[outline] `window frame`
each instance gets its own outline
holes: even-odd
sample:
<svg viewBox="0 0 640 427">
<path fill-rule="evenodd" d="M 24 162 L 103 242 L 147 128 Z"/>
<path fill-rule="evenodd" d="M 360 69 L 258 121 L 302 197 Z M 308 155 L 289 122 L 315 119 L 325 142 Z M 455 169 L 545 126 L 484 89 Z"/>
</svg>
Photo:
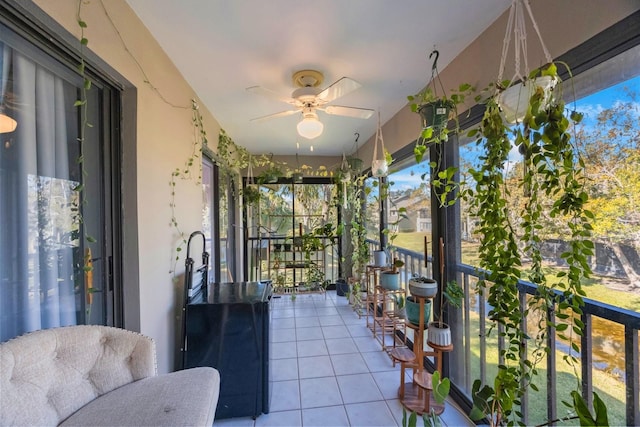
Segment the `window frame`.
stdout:
<svg viewBox="0 0 640 427">
<path fill-rule="evenodd" d="M 103 135 L 110 140 L 104 155 L 105 163 L 102 168 L 118 166 L 120 170 L 111 174 L 110 181 L 104 183 L 105 192 L 104 199 L 112 209 L 103 213 L 106 221 L 110 222 L 111 229 L 104 237 L 104 245 L 111 245 L 111 254 L 106 266 L 109 290 L 113 293 L 111 313 L 107 317 L 107 324 L 140 332 L 140 309 L 137 206 L 137 143 L 136 139 L 137 117 L 137 88 L 88 48 L 80 52 L 80 44 L 76 37 L 68 31 L 31 1 L 3 0 L 0 4 L 0 23 L 21 38 L 71 71 L 76 69 L 82 58 L 86 65 L 85 72 L 89 78 L 108 88 L 102 103 L 110 103 L 108 114 L 112 120 L 104 126 Z M 127 215 L 125 222 L 124 211 Z M 127 182 L 126 187 L 121 184 Z"/>
</svg>

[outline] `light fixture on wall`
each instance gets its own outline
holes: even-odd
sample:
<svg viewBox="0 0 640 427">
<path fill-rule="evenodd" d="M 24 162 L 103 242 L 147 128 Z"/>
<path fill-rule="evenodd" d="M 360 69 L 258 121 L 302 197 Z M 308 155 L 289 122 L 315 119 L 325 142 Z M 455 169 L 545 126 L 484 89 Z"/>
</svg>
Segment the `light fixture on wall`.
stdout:
<svg viewBox="0 0 640 427">
<path fill-rule="evenodd" d="M 12 118 L 4 113 L 0 113 L 0 133 L 7 133 L 12 132 L 16 129 L 17 125 L 17 121 Z"/>
<path fill-rule="evenodd" d="M 314 112 L 313 109 L 310 108 L 303 111 L 303 118 L 297 125 L 297 130 L 299 135 L 307 139 L 313 139 L 321 135 L 324 127 L 321 121 L 319 121 L 317 113 Z"/>
</svg>

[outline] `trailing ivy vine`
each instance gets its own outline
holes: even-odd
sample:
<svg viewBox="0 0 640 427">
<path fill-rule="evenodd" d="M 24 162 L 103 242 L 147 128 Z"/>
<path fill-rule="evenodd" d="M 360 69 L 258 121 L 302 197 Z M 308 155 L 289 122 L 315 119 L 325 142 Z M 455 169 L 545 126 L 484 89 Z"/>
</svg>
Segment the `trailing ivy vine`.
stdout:
<svg viewBox="0 0 640 427">
<path fill-rule="evenodd" d="M 92 83 L 86 72 L 85 50 L 88 45 L 88 40 L 85 36 L 86 23 L 82 18 L 82 1 L 78 1 L 78 5 L 76 13 L 76 22 L 80 30 L 80 56 L 77 70 L 82 79 L 82 84 L 80 88 L 79 98 L 74 103 L 74 107 L 78 109 L 81 120 L 78 139 L 78 150 L 79 154 L 76 160 L 80 170 L 79 183 L 72 189 L 78 193 L 79 203 L 71 207 L 74 217 L 73 219 L 78 222 L 78 238 L 84 234 L 84 240 L 88 243 L 95 243 L 96 239 L 84 228 L 84 224 L 83 209 L 87 206 L 88 202 L 87 195 L 85 189 L 84 182 L 88 174 L 86 167 L 84 156 L 84 148 L 86 140 L 86 130 L 92 126 L 88 119 L 88 91 L 91 89 Z M 86 247 L 83 255 L 82 268 L 84 275 L 84 285 L 86 301 L 86 306 L 85 313 L 88 320 L 91 315 L 91 311 L 93 300 L 93 293 L 100 291 L 93 287 L 93 259 L 90 247 Z"/>
<path fill-rule="evenodd" d="M 182 180 L 195 179 L 196 184 L 200 185 L 202 180 L 201 171 L 201 165 L 197 160 L 201 158 L 202 149 L 207 143 L 207 138 L 198 104 L 193 98 L 192 101 L 192 121 L 193 129 L 192 150 L 191 154 L 186 160 L 182 168 L 178 167 L 172 172 L 170 182 L 170 197 L 171 219 L 170 223 L 178 235 L 178 242 L 175 248 L 175 255 L 173 261 L 173 265 L 170 273 L 174 275 L 174 281 L 176 278 L 176 267 L 183 249 L 187 244 L 187 234 L 180 228 L 176 215 L 176 185 L 179 179 Z M 193 171 L 195 165 L 196 175 Z"/>
<path fill-rule="evenodd" d="M 77 67 L 77 70 L 83 81 L 80 90 L 80 97 L 74 103 L 74 107 L 79 109 L 81 120 L 78 139 L 79 147 L 78 145 L 79 154 L 77 161 L 80 171 L 80 182 L 73 190 L 78 192 L 80 201 L 80 205 L 76 210 L 77 219 L 80 227 L 84 224 L 82 213 L 82 209 L 88 202 L 86 193 L 83 181 L 88 175 L 85 165 L 84 156 L 84 145 L 86 141 L 86 130 L 92 126 L 88 119 L 88 98 L 87 94 L 91 87 L 92 83 L 86 73 L 85 50 L 88 44 L 88 40 L 85 36 L 86 22 L 82 19 L 81 14 L 82 1 L 79 0 L 76 15 L 76 21 L 80 29 L 80 61 Z M 85 232 L 85 238 L 87 242 L 92 243 L 97 241 L 89 234 Z M 84 267 L 85 273 L 92 270 L 91 262 L 84 262 Z"/>
<path fill-rule="evenodd" d="M 479 292 L 487 294 L 487 301 L 491 307 L 489 318 L 504 344 L 500 351 L 500 362 L 493 386 L 474 383 L 472 392 L 475 408 L 472 417 L 488 416 L 492 425 L 518 424 L 522 416 L 520 407 L 526 388 L 537 389 L 532 379 L 537 373 L 537 365 L 545 356 L 547 333 L 557 333 L 572 350 L 564 358 L 573 368 L 580 388 L 577 354 L 580 350 L 577 342 L 584 329 L 581 319 L 584 291 L 581 284 L 591 273 L 587 258 L 593 255 L 593 244 L 590 239 L 592 213 L 585 209 L 586 201 L 584 165 L 571 141 L 571 124 L 581 121 L 581 115 L 573 111 L 568 117 L 558 86 L 551 101 L 546 103 L 544 89 L 537 87 L 531 97 L 522 125 L 512 128 L 505 123 L 500 107 L 494 96 L 488 99 L 479 130 L 469 133 L 477 136 L 477 143 L 483 147 L 482 164 L 470 172 L 476 186 L 464 195 L 470 197 L 472 213 L 478 218 L 477 232 L 480 236 L 479 267 L 487 272 L 477 283 Z M 571 241 L 569 250 L 561 255 L 569 268 L 556 274 L 549 284 L 542 269 L 541 234 L 546 216 L 564 218 Z M 517 188 L 507 186 L 505 176 L 513 139 L 524 156 L 524 173 Z M 538 286 L 536 294 L 528 300 L 523 312 L 517 284 L 522 278 Z M 507 201 L 512 191 L 523 191 L 526 202 L 517 216 L 510 210 Z M 531 338 L 522 327 L 523 319 L 532 313 L 541 319 L 537 334 Z M 555 64 L 529 75 L 531 80 L 541 74 L 559 78 Z M 530 260 L 531 268 L 524 272 L 522 266 L 524 258 Z M 519 236 L 517 229 L 522 229 L 523 236 Z M 524 243 L 522 248 L 518 246 L 519 239 Z"/>
</svg>

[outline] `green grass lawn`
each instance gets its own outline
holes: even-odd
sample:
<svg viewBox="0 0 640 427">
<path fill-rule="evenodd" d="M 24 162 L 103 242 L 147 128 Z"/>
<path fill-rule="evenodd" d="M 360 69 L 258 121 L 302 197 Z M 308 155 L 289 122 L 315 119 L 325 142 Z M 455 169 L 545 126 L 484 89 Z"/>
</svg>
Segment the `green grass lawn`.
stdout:
<svg viewBox="0 0 640 427">
<path fill-rule="evenodd" d="M 625 390 L 624 385 L 621 381 L 605 372 L 594 369 L 592 374 L 594 389 L 607 406 L 610 425 L 626 425 L 625 400 Z M 538 425 L 547 422 L 547 398 L 546 381 L 547 373 L 545 356 L 537 365 L 538 373 L 533 383 L 538 387 L 539 391 L 529 389 L 528 402 L 529 406 L 529 425 Z M 562 404 L 562 400 L 570 400 L 570 392 L 576 389 L 577 383 L 572 367 L 563 360 L 564 353 L 556 350 L 556 383 L 558 400 L 557 407 L 559 417 L 566 416 L 568 408 Z M 480 377 L 480 345 L 478 325 L 478 314 L 472 312 L 470 316 L 472 330 L 470 346 L 471 354 L 470 374 L 473 379 Z M 497 335 L 495 331 L 486 338 L 487 348 L 487 361 L 486 368 L 488 381 L 494 378 L 497 372 L 498 353 Z M 564 425 L 578 425 L 576 419 L 565 423 Z"/>
</svg>

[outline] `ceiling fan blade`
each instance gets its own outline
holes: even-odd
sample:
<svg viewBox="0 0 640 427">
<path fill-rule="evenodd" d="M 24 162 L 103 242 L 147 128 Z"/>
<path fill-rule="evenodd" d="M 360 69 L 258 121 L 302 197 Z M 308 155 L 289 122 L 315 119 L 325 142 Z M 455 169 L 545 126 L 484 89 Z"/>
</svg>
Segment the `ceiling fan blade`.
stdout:
<svg viewBox="0 0 640 427">
<path fill-rule="evenodd" d="M 371 117 L 375 111 L 371 109 L 367 109 L 354 107 L 338 106 L 331 105 L 323 108 L 322 111 L 326 112 L 327 114 L 344 116 L 356 118 L 367 119 Z"/>
<path fill-rule="evenodd" d="M 343 77 L 335 82 L 330 86 L 325 89 L 317 95 L 317 98 L 321 100 L 325 103 L 331 102 L 332 101 L 351 92 L 352 91 L 361 87 L 361 84 L 347 77 Z"/>
<path fill-rule="evenodd" d="M 298 113 L 300 113 L 300 110 L 286 110 L 288 111 L 284 111 L 268 115 L 250 119 L 251 122 L 257 122 L 266 120 L 274 118 L 283 117 L 291 115 Z"/>
<path fill-rule="evenodd" d="M 283 96 L 269 89 L 264 88 L 260 86 L 253 86 L 246 88 L 246 91 L 271 99 L 277 100 L 283 102 L 293 105 L 297 102 L 292 98 Z"/>
</svg>

